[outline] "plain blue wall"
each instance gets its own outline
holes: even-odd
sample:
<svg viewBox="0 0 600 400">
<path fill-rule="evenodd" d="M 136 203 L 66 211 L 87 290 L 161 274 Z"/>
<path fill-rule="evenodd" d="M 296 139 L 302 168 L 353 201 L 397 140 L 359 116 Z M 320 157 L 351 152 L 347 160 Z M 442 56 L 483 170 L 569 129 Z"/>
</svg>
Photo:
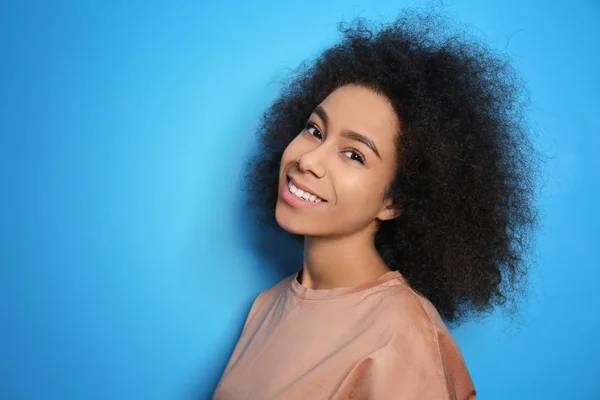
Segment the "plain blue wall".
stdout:
<svg viewBox="0 0 600 400">
<path fill-rule="evenodd" d="M 306 1 L 298 2 L 104 2 L 1 2 L 0 13 L 0 399 L 209 399 L 231 352 L 254 296 L 300 266 L 299 251 L 249 223 L 239 179 L 254 144 L 253 132 L 263 109 L 274 97 L 278 86 L 270 81 L 337 40 L 336 22 L 359 16 L 389 21 L 406 2 L 365 0 Z M 600 244 L 599 119 L 600 5 L 592 1 L 525 2 L 514 0 L 475 2 L 458 0 L 445 5 L 445 10 L 472 25 L 495 47 L 507 50 L 530 86 L 540 149 L 551 158 L 544 168 L 546 179 L 539 202 L 544 224 L 540 230 L 533 277 L 535 292 L 514 323 L 495 317 L 454 330 L 482 399 L 600 399 L 600 311 L 597 253 Z M 290 257 L 272 256 L 267 250 L 276 243 L 292 252 Z"/>
</svg>

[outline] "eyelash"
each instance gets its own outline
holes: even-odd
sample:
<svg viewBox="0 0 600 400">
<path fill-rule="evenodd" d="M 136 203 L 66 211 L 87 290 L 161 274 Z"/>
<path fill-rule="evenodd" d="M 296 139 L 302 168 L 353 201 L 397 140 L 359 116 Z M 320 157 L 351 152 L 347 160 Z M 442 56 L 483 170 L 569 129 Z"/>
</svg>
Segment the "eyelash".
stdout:
<svg viewBox="0 0 600 400">
<path fill-rule="evenodd" d="M 356 161 L 364 165 L 365 163 L 365 159 L 363 155 L 358 151 L 353 149 L 354 150 L 348 150 L 343 152 L 346 153 L 351 153 L 355 154 L 358 158 L 359 159 L 354 159 L 350 157 L 348 157 L 351 161 Z M 313 128 L 319 133 L 321 137 L 316 139 L 321 140 L 322 140 L 322 134 L 318 128 L 315 124 L 309 121 L 307 121 L 305 125 L 305 130 L 308 131 L 308 129 Z M 308 133 L 312 136 L 316 136 L 309 132 Z"/>
</svg>

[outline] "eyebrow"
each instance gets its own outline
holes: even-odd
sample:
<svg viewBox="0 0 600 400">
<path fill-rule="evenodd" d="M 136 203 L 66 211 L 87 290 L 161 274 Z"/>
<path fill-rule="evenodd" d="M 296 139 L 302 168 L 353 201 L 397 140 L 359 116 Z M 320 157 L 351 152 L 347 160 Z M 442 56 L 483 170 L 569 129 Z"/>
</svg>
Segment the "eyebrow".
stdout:
<svg viewBox="0 0 600 400">
<path fill-rule="evenodd" d="M 358 141 L 364 144 L 376 154 L 378 158 L 382 159 L 381 158 L 380 154 L 374 142 L 366 136 L 354 131 L 345 129 L 341 133 L 342 136 L 352 140 Z M 323 120 L 326 130 L 327 128 L 329 118 L 324 108 L 320 104 L 312 111 L 319 116 Z"/>
</svg>

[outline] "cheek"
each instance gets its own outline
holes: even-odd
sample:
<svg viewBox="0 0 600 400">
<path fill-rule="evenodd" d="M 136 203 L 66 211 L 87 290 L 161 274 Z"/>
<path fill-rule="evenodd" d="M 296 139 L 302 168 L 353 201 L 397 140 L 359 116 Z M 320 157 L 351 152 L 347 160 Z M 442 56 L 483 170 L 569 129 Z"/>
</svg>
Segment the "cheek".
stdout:
<svg viewBox="0 0 600 400">
<path fill-rule="evenodd" d="M 351 179 L 346 179 L 337 186 L 338 190 L 338 198 L 343 200 L 341 205 L 346 209 L 350 209 L 357 214 L 363 215 L 366 214 L 371 214 L 381 206 L 381 197 L 382 189 L 378 186 L 378 181 L 369 175 L 365 175 Z"/>
</svg>

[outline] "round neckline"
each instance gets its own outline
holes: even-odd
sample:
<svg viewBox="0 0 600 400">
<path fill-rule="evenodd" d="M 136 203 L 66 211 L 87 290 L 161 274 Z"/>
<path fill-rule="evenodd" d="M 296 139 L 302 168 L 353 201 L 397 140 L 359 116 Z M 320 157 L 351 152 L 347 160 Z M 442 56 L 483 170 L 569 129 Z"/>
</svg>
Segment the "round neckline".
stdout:
<svg viewBox="0 0 600 400">
<path fill-rule="evenodd" d="M 295 295 L 301 298 L 309 300 L 323 300 L 335 298 L 355 293 L 365 294 L 382 286 L 387 286 L 394 284 L 393 280 L 403 280 L 403 278 L 399 271 L 393 270 L 386 272 L 374 281 L 352 286 L 339 287 L 327 289 L 314 289 L 305 287 L 298 281 L 298 277 L 302 271 L 301 267 L 296 273 L 291 276 L 290 288 Z"/>
</svg>

